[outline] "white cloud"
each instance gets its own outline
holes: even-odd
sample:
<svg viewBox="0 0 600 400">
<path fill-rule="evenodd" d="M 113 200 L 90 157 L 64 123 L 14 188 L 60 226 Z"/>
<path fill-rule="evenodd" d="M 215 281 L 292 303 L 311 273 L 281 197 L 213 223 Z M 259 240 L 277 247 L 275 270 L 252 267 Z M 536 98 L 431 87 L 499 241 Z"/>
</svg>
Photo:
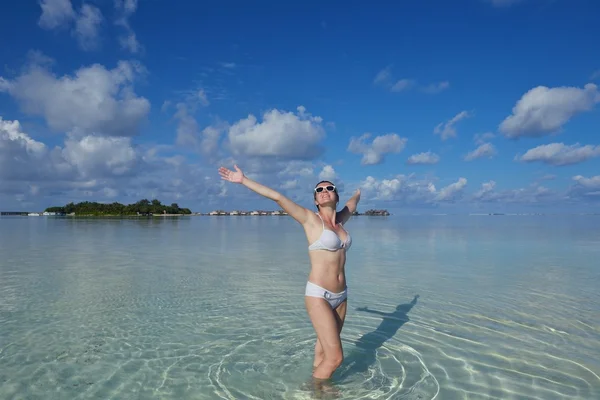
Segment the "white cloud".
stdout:
<svg viewBox="0 0 600 400">
<path fill-rule="evenodd" d="M 401 79 L 396 82 L 391 86 L 390 90 L 393 92 L 399 92 L 407 90 L 413 87 L 416 83 L 414 80 L 410 79 Z"/>
<path fill-rule="evenodd" d="M 137 37 L 130 25 L 129 19 L 133 13 L 137 10 L 138 0 L 114 0 L 115 8 L 119 15 L 115 22 L 116 25 L 120 26 L 125 30 L 124 35 L 119 36 L 119 42 L 122 48 L 134 54 L 141 52 L 143 50 L 141 45 L 137 39 Z"/>
<path fill-rule="evenodd" d="M 38 175 L 46 175 L 46 173 L 52 173 L 48 156 L 49 150 L 43 143 L 36 141 L 22 131 L 19 121 L 11 121 L 3 120 L 0 116 L 0 180 L 25 180 Z"/>
<path fill-rule="evenodd" d="M 568 196 L 572 199 L 576 199 L 579 198 L 585 200 L 590 200 L 596 201 L 600 200 L 600 175 L 594 176 L 589 178 L 578 175 L 571 178 L 576 182 L 574 186 L 572 186 L 568 192 Z"/>
<path fill-rule="evenodd" d="M 541 145 L 527 151 L 524 155 L 515 157 L 518 160 L 525 162 L 535 162 L 537 161 L 552 165 L 559 166 L 575 164 L 580 163 L 594 157 L 600 156 L 600 146 L 596 146 L 588 145 L 582 146 L 578 143 L 568 146 L 562 143 L 550 143 L 552 144 Z"/>
<path fill-rule="evenodd" d="M 40 5 L 42 9 L 42 14 L 38 22 L 39 26 L 45 29 L 51 29 L 60 28 L 61 26 L 69 24 L 76 16 L 75 11 L 74 11 L 70 0 L 40 0 Z"/>
<path fill-rule="evenodd" d="M 294 189 L 298 187 L 298 181 L 294 179 L 295 180 L 289 180 L 284 182 L 280 185 L 281 189 L 288 190 Z"/>
<path fill-rule="evenodd" d="M 323 149 L 319 146 L 319 142 L 326 136 L 321 117 L 314 117 L 306 113 L 305 107 L 299 106 L 297 114 L 272 109 L 264 113 L 262 122 L 258 122 L 254 115 L 250 115 L 246 118 L 238 121 L 231 126 L 228 133 L 229 146 L 233 154 L 253 157 L 272 156 L 290 159 L 313 159 L 322 153 Z"/>
<path fill-rule="evenodd" d="M 179 122 L 176 133 L 176 144 L 182 146 L 192 146 L 194 147 L 198 145 L 200 128 L 195 118 L 189 114 L 187 105 L 181 103 L 176 104 L 177 111 L 175 114 L 175 118 L 179 120 Z"/>
<path fill-rule="evenodd" d="M 590 83 L 585 85 L 583 89 L 572 87 L 565 87 L 549 88 L 542 85 L 527 91 L 513 108 L 512 114 L 500 124 L 499 129 L 507 138 L 517 138 L 522 136 L 537 137 L 543 136 L 557 131 L 573 117 L 578 114 L 591 110 L 600 100 L 600 93 L 595 85 Z"/>
<path fill-rule="evenodd" d="M 325 165 L 319 174 L 318 178 L 320 181 L 325 180 L 334 181 L 337 176 L 337 175 L 334 169 L 331 165 Z"/>
<path fill-rule="evenodd" d="M 209 155 L 217 153 L 219 146 L 219 142 L 224 131 L 224 126 L 208 126 L 202 130 L 202 138 L 200 142 L 200 149 L 201 153 L 205 155 Z"/>
<path fill-rule="evenodd" d="M 474 140 L 477 145 L 481 145 L 485 143 L 494 138 L 495 138 L 495 134 L 491 132 L 485 132 L 487 133 L 479 134 L 475 134 L 474 136 Z"/>
<path fill-rule="evenodd" d="M 65 28 L 70 26 L 74 21 L 74 27 L 70 33 L 77 39 L 80 46 L 83 50 L 92 50 L 98 48 L 99 29 L 104 19 L 101 12 L 97 7 L 84 3 L 77 14 L 74 10 L 70 0 L 41 0 L 39 4 L 43 10 L 38 23 L 40 27 L 48 30 Z"/>
<path fill-rule="evenodd" d="M 177 111 L 174 117 L 179 121 L 176 132 L 176 139 L 175 141 L 178 146 L 182 146 L 201 153 L 206 156 L 216 156 L 218 153 L 220 139 L 226 128 L 225 124 L 208 126 L 201 130 L 196 119 L 190 113 L 190 109 L 185 103 L 179 103 L 176 105 Z"/>
<path fill-rule="evenodd" d="M 412 155 L 407 159 L 407 164 L 411 165 L 420 164 L 435 164 L 439 162 L 440 158 L 437 154 L 427 151 L 429 152 L 424 152 Z"/>
<path fill-rule="evenodd" d="M 96 49 L 98 44 L 99 28 L 103 21 L 103 17 L 101 11 L 96 7 L 85 4 L 81 8 L 80 13 L 75 21 L 74 35 L 78 41 L 81 48 L 85 50 L 91 50 Z"/>
<path fill-rule="evenodd" d="M 491 158 L 497 154 L 495 147 L 490 143 L 483 143 L 474 150 L 468 153 L 464 158 L 465 161 L 471 161 L 479 158 L 486 157 Z"/>
<path fill-rule="evenodd" d="M 436 200 L 441 201 L 451 201 L 461 196 L 465 187 L 467 184 L 467 179 L 462 177 L 457 180 L 459 181 L 450 184 L 443 188 L 438 192 L 436 196 Z"/>
<path fill-rule="evenodd" d="M 600 175 L 594 176 L 590 178 L 587 178 L 580 175 L 578 175 L 571 178 L 575 181 L 582 186 L 586 188 L 591 189 L 600 190 Z"/>
<path fill-rule="evenodd" d="M 72 76 L 66 75 L 58 78 L 44 67 L 34 63 L 21 75 L 12 81 L 5 80 L 1 88 L 17 100 L 23 111 L 31 115 L 43 116 L 52 130 L 76 132 L 83 135 L 92 133 L 101 135 L 118 136 L 133 136 L 137 134 L 142 123 L 150 111 L 150 102 L 145 98 L 136 96 L 133 90 L 133 80 L 145 70 L 139 64 L 121 61 L 113 70 L 107 70 L 104 66 L 97 64 L 81 68 Z"/>
<path fill-rule="evenodd" d="M 134 166 L 137 159 L 137 155 L 131 144 L 131 138 L 102 137 L 100 136 L 86 136 L 80 139 L 69 138 L 65 141 L 65 145 L 62 152 L 64 158 L 68 163 L 76 168 L 83 179 L 87 179 L 95 177 L 103 177 L 109 175 L 123 175 L 128 173 Z"/>
<path fill-rule="evenodd" d="M 314 176 L 314 167 L 311 162 L 306 161 L 292 160 L 293 161 L 286 162 L 283 168 L 279 169 L 280 170 L 276 173 L 280 176 L 310 177 Z"/>
<path fill-rule="evenodd" d="M 361 189 L 365 191 L 372 196 L 372 199 L 381 200 L 389 200 L 393 198 L 395 194 L 399 192 L 402 185 L 402 183 L 399 178 L 379 180 L 369 175 L 365 180 L 360 183 Z"/>
<path fill-rule="evenodd" d="M 205 107 L 209 105 L 210 103 L 204 90 L 205 89 L 200 89 L 197 94 L 197 97 L 200 104 Z"/>
<path fill-rule="evenodd" d="M 224 203 L 220 196 L 225 188 L 217 178 L 211 179 L 216 173 L 213 166 L 208 170 L 190 163 L 181 156 L 160 156 L 161 147 L 143 148 L 133 145 L 130 138 L 105 137 L 91 135 L 80 137 L 68 135 L 63 146 L 50 147 L 34 139 L 23 131 L 18 121 L 0 120 L 0 198 L 4 206 L 10 208 L 43 209 L 51 205 L 63 205 L 71 201 L 77 202 L 85 200 L 133 202 L 143 198 L 158 198 L 165 203 L 188 198 L 183 206 L 190 205 L 190 199 L 201 199 L 205 207 Z"/>
<path fill-rule="evenodd" d="M 396 201 L 407 204 L 431 204 L 451 202 L 460 198 L 468 181 L 464 178 L 460 178 L 457 182 L 450 184 L 438 191 L 432 181 L 427 179 L 417 179 L 412 175 L 398 175 L 392 179 L 384 179 L 380 180 L 373 177 L 369 176 L 358 185 L 364 193 L 365 200 L 370 201 L 378 200 L 381 201 Z"/>
<path fill-rule="evenodd" d="M 419 85 L 418 81 L 414 79 L 406 78 L 395 80 L 392 75 L 390 65 L 377 73 L 373 82 L 376 85 L 381 86 L 392 92 L 401 92 L 416 88 L 424 93 L 433 94 L 439 93 L 449 88 L 451 84 L 447 81 L 443 81 L 438 83 L 433 83 L 426 85 Z"/>
<path fill-rule="evenodd" d="M 387 67 L 378 72 L 378 73 L 374 79 L 374 83 L 377 84 L 386 84 L 391 78 L 391 74 L 390 67 Z"/>
<path fill-rule="evenodd" d="M 478 191 L 473 195 L 474 198 L 479 200 L 487 198 L 490 194 L 491 192 L 492 194 L 497 183 L 494 181 L 490 181 L 482 184 L 481 189 Z"/>
<path fill-rule="evenodd" d="M 582 200 L 584 201 L 589 200 L 596 201 L 600 201 L 600 175 L 593 176 L 588 178 L 581 175 L 577 175 L 572 178 L 575 183 L 568 191 L 567 196 L 572 200 Z"/>
<path fill-rule="evenodd" d="M 407 142 L 407 138 L 402 138 L 394 133 L 384 135 L 376 136 L 370 144 L 365 141 L 372 135 L 367 132 L 358 138 L 352 137 L 347 150 L 357 154 L 363 154 L 361 161 L 361 165 L 373 165 L 382 163 L 385 157 L 385 154 L 396 153 L 400 153 L 405 147 Z"/>
<path fill-rule="evenodd" d="M 72 181 L 78 181 L 124 175 L 134 168 L 138 158 L 129 138 L 122 138 L 91 136 L 86 136 L 82 138 L 68 137 L 63 148 L 57 147 L 49 148 L 44 144 L 33 139 L 22 131 L 19 121 L 5 121 L 0 118 L 0 179 L 15 179 L 32 182 L 49 181 L 55 182 L 63 180 Z"/>
<path fill-rule="evenodd" d="M 443 123 L 438 124 L 434 129 L 434 134 L 437 134 L 441 136 L 442 140 L 445 140 L 451 137 L 456 137 L 456 130 L 455 125 L 460 121 L 464 119 L 468 118 L 472 116 L 468 111 L 462 111 L 451 119 Z"/>
</svg>

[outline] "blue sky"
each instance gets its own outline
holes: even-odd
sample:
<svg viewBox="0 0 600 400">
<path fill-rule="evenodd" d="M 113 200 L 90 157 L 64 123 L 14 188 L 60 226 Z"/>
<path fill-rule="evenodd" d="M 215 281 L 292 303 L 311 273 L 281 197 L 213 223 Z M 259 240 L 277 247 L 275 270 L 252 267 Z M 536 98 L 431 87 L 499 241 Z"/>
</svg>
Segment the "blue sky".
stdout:
<svg viewBox="0 0 600 400">
<path fill-rule="evenodd" d="M 0 202 L 2 210 L 39 210 L 71 201 L 134 202 L 143 198 L 155 198 L 199 211 L 243 209 L 276 209 L 276 205 L 240 187 L 221 181 L 216 168 L 237 163 L 248 176 L 272 187 L 305 206 L 312 207 L 312 186 L 323 177 L 339 185 L 343 202 L 358 187 L 362 193 L 360 209 L 385 208 L 397 213 L 512 212 L 597 212 L 600 205 L 600 110 L 600 54 L 595 50 L 600 32 L 600 3 L 592 0 L 506 0 L 406 1 L 368 6 L 366 2 L 217 2 L 170 2 L 158 0 L 44 0 L 2 5 L 5 21 L 0 27 L 2 68 L 0 72 Z"/>
</svg>

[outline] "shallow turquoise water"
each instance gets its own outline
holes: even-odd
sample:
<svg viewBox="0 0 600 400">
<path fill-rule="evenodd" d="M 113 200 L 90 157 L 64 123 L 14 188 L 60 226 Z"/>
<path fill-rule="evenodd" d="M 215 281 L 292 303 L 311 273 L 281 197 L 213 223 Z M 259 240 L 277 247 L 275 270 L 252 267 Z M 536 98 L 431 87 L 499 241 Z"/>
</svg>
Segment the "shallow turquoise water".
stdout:
<svg viewBox="0 0 600 400">
<path fill-rule="evenodd" d="M 126 219 L 79 219 L 43 217 L 0 217 L 0 399 L 295 399 L 324 398 L 359 399 L 600 399 L 600 216 L 473 216 L 355 217 L 347 226 L 354 239 L 348 258 L 349 309 L 342 336 L 346 359 L 329 386 L 319 391 L 309 385 L 315 336 L 304 308 L 303 293 L 309 268 L 306 239 L 300 226 L 288 217 L 194 217 L 146 220 Z"/>
</svg>

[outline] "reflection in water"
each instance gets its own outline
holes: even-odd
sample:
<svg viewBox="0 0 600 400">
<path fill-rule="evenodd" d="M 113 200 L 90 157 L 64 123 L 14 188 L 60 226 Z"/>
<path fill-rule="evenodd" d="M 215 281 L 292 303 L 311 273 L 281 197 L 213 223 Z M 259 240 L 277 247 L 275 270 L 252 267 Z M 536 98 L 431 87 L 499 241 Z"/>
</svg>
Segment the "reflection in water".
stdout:
<svg viewBox="0 0 600 400">
<path fill-rule="evenodd" d="M 398 305 L 394 311 L 389 313 L 370 309 L 366 307 L 359 307 L 356 311 L 362 311 L 381 316 L 382 320 L 380 324 L 374 331 L 367 333 L 358 339 L 355 344 L 358 349 L 345 358 L 344 363 L 349 366 L 346 370 L 342 372 L 341 379 L 346 378 L 354 374 L 366 372 L 372 364 L 376 362 L 377 349 L 381 347 L 384 343 L 395 335 L 402 325 L 409 321 L 408 313 L 417 302 L 419 295 L 416 295 L 410 303 Z"/>
</svg>

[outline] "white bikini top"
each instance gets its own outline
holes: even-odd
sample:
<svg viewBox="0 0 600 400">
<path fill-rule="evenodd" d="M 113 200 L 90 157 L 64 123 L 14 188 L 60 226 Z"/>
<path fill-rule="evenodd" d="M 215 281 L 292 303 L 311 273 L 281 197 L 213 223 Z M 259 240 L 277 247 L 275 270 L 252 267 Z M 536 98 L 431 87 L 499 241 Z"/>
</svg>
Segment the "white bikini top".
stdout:
<svg viewBox="0 0 600 400">
<path fill-rule="evenodd" d="M 352 241 L 350 234 L 343 228 L 347 235 L 346 241 L 342 242 L 338 235 L 333 231 L 325 228 L 324 222 L 321 216 L 317 213 L 321 219 L 323 226 L 323 230 L 321 236 L 313 243 L 309 246 L 309 250 L 321 250 L 336 251 L 339 249 L 348 249 L 351 247 Z"/>
</svg>

